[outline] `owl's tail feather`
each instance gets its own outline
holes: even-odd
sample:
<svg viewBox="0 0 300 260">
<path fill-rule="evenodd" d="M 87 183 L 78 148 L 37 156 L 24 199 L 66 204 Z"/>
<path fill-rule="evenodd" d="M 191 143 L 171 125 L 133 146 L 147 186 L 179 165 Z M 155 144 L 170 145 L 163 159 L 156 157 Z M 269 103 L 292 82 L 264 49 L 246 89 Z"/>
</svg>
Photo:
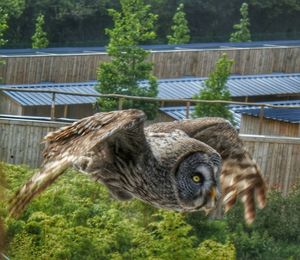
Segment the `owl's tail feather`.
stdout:
<svg viewBox="0 0 300 260">
<path fill-rule="evenodd" d="M 31 201 L 35 197 L 53 183 L 58 177 L 64 173 L 67 168 L 71 165 L 71 161 L 67 158 L 65 159 L 57 160 L 50 162 L 46 163 L 39 172 L 34 175 L 23 187 L 18 190 L 9 203 L 9 215 L 12 217 L 19 217 L 26 207 Z"/>
</svg>

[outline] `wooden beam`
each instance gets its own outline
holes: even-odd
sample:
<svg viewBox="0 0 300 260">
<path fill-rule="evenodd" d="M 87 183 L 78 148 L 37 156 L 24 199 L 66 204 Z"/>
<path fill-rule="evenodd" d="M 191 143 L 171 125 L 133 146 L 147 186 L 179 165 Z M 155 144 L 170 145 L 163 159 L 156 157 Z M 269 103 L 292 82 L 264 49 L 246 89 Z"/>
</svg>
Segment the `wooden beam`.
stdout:
<svg viewBox="0 0 300 260">
<path fill-rule="evenodd" d="M 68 105 L 65 105 L 64 108 L 64 116 L 63 114 L 64 118 L 67 118 L 68 110 Z"/>
<path fill-rule="evenodd" d="M 190 102 L 187 102 L 186 105 L 186 119 L 189 119 L 190 113 Z"/>
<path fill-rule="evenodd" d="M 118 101 L 118 110 L 122 110 L 123 106 L 123 102 L 124 98 L 119 98 Z"/>
<path fill-rule="evenodd" d="M 258 134 L 261 135 L 262 131 L 263 124 L 264 114 L 264 105 L 261 105 L 259 116 L 259 129 Z"/>
<path fill-rule="evenodd" d="M 55 101 L 56 95 L 55 97 L 55 92 L 52 92 L 52 96 L 51 109 L 51 117 L 50 115 L 52 121 L 53 120 L 55 119 Z"/>
</svg>

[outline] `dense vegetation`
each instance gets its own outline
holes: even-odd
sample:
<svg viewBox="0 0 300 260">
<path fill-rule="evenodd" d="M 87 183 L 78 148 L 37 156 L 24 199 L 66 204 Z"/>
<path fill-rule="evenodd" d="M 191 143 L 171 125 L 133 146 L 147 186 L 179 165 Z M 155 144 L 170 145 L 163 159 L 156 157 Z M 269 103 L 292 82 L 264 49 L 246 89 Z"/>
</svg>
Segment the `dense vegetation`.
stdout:
<svg viewBox="0 0 300 260">
<path fill-rule="evenodd" d="M 221 1 L 205 0 L 194 1 L 188 0 L 177 1 L 157 0 L 145 0 L 146 4 L 150 4 L 153 12 L 159 16 L 156 26 L 156 30 L 158 35 L 158 39 L 150 41 L 151 43 L 160 42 L 158 43 L 167 42 L 166 35 L 171 34 L 172 19 L 180 2 L 183 3 L 191 34 L 191 42 L 197 42 L 220 41 L 228 41 L 233 30 L 233 25 L 238 23 L 240 18 L 240 14 L 239 10 L 243 2 L 248 3 L 249 9 L 249 16 L 251 23 L 250 29 L 253 40 L 274 39 L 295 39 L 299 38 L 300 29 L 300 1 L 283 0 L 279 1 L 265 0 L 260 1 L 254 0 L 241 1 L 235 0 L 225 0 Z M 6 46 L 23 47 L 31 47 L 31 38 L 35 30 L 35 22 L 38 15 L 43 14 L 45 17 L 45 31 L 47 32 L 50 46 L 61 46 L 96 45 L 101 46 L 107 43 L 107 37 L 104 29 L 112 26 L 112 19 L 108 13 L 107 9 L 111 8 L 119 10 L 120 5 L 118 0 L 29 0 L 7 0 L 0 2 L 0 6 L 8 13 L 9 17 L 8 25 L 10 26 L 5 36 L 9 41 Z"/>
<path fill-rule="evenodd" d="M 142 0 L 121 0 L 122 7 L 120 12 L 113 9 L 108 10 L 110 14 L 113 18 L 114 28 L 105 30 L 109 36 L 109 43 L 107 47 L 108 54 L 111 58 L 109 62 L 101 63 L 97 71 L 97 78 L 99 81 L 97 88 L 101 94 L 111 94 L 111 93 L 135 96 L 150 97 L 156 97 L 158 92 L 158 87 L 156 79 L 152 74 L 152 70 L 153 64 L 146 59 L 149 53 L 138 45 L 150 39 L 155 39 L 154 24 L 158 16 L 151 13 L 149 5 L 145 5 Z M 157 113 L 158 107 L 157 103 L 133 100 L 123 100 L 122 109 L 135 108 L 142 109 L 147 115 L 147 119 L 153 119 Z M 101 111 L 112 111 L 118 109 L 118 100 L 106 98 L 99 98 L 98 103 Z M 149 81 L 149 86 L 141 88 L 138 83 L 143 80 Z"/>
<path fill-rule="evenodd" d="M 219 100 L 229 101 L 231 98 L 230 92 L 226 85 L 229 75 L 230 77 L 231 69 L 233 64 L 233 60 L 228 58 L 227 54 L 225 52 L 218 60 L 216 63 L 215 69 L 211 72 L 207 80 L 204 81 L 203 86 L 198 95 L 196 95 L 192 98 L 200 100 L 208 100 L 212 101 Z M 207 116 L 218 117 L 222 117 L 229 120 L 234 124 L 235 124 L 232 112 L 228 108 L 227 104 L 198 103 L 195 107 L 194 117 L 203 117 Z"/>
<path fill-rule="evenodd" d="M 300 241 L 300 189 L 296 190 L 287 197 L 282 197 L 280 193 L 274 192 L 270 194 L 267 208 L 259 212 L 255 223 L 251 226 L 244 225 L 242 207 L 236 207 L 228 214 L 224 220 L 210 220 L 201 213 L 183 214 L 158 210 L 137 201 L 127 202 L 118 202 L 111 198 L 103 186 L 91 181 L 85 176 L 73 171 L 70 171 L 64 175 L 40 197 L 33 202 L 19 220 L 6 219 L 8 244 L 6 254 L 13 259 L 159 259 L 234 259 L 235 253 L 239 259 L 300 259 L 299 245 Z M 7 192 L 8 198 L 34 171 L 25 167 L 10 165 L 4 165 L 7 182 Z M 0 214 L 4 217 L 7 213 L 2 204 Z"/>
</svg>

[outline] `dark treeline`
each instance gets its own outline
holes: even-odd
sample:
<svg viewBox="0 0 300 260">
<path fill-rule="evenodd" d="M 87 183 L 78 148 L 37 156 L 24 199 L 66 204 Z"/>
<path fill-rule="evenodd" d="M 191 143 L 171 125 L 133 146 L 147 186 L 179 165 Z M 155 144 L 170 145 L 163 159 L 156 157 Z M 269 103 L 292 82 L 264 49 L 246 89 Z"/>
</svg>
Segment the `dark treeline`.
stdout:
<svg viewBox="0 0 300 260">
<path fill-rule="evenodd" d="M 144 1 L 152 6 L 152 11 L 160 16 L 156 26 L 158 37 L 149 44 L 166 43 L 166 35 L 170 33 L 172 18 L 179 3 L 184 3 L 186 15 L 191 33 L 191 42 L 228 41 L 233 25 L 239 22 L 240 16 L 239 10 L 243 2 L 247 2 L 249 6 L 250 29 L 253 40 L 297 39 L 300 35 L 300 1 L 280 0 L 281 1 L 265 0 L 251 0 L 247 1 L 235 0 L 146 0 Z M 34 32 L 35 20 L 39 14 L 45 14 L 45 31 L 47 32 L 50 46 L 90 46 L 95 45 L 99 46 L 107 44 L 107 37 L 105 34 L 105 28 L 112 26 L 112 20 L 107 11 L 108 8 L 119 9 L 119 0 L 7 0 L 0 2 L 0 6 L 9 14 L 9 29 L 5 35 L 8 42 L 5 47 L 31 47 L 31 37 Z"/>
</svg>

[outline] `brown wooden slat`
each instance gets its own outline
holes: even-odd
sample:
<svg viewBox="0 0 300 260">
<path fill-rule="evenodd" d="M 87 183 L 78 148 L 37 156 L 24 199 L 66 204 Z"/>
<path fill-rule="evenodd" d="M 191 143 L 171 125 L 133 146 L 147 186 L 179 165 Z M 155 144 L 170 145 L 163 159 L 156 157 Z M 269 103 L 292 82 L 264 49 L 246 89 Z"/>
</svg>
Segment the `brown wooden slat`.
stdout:
<svg viewBox="0 0 300 260">
<path fill-rule="evenodd" d="M 153 73 L 159 78 L 170 78 L 188 76 L 208 76 L 210 72 L 214 69 L 216 62 L 223 53 L 227 53 L 230 58 L 234 59 L 235 63 L 232 69 L 232 74 L 263 74 L 277 72 L 284 72 L 288 73 L 299 72 L 300 64 L 300 47 L 276 47 L 272 48 L 253 48 L 231 49 L 197 50 L 181 50 L 152 52 L 148 58 L 154 65 Z M 0 77 L 4 78 L 7 84 L 24 84 L 37 83 L 45 81 L 54 82 L 74 82 L 95 80 L 98 65 L 111 59 L 106 53 L 98 53 L 96 54 L 59 55 L 46 55 L 24 56 L 2 57 L 6 64 L 0 67 Z"/>
</svg>

